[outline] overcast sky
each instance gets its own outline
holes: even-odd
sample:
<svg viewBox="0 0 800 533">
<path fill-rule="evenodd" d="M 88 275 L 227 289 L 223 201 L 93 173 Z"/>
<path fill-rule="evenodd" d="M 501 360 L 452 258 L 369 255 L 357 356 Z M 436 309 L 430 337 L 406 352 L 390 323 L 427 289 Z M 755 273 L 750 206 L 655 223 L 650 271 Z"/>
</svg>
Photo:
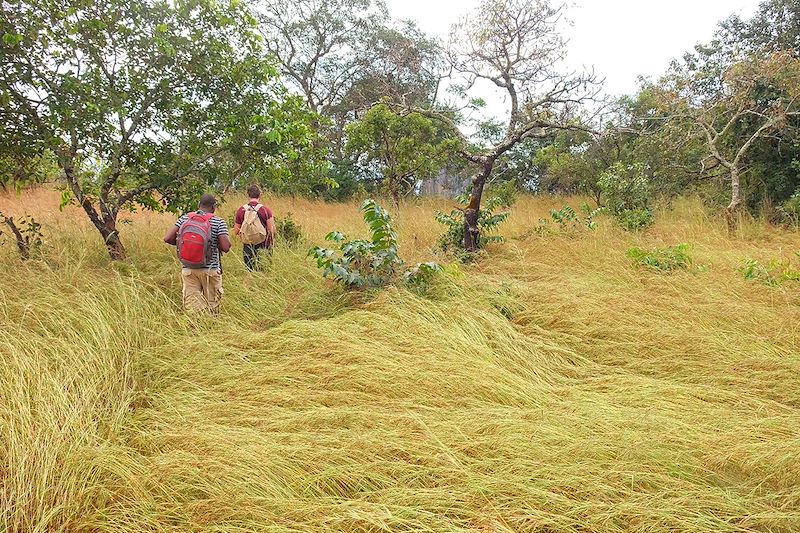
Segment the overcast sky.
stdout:
<svg viewBox="0 0 800 533">
<path fill-rule="evenodd" d="M 711 37 L 719 21 L 734 13 L 748 17 L 754 13 L 759 0 L 579 0 L 566 11 L 573 24 L 566 32 L 569 38 L 569 67 L 594 66 L 596 73 L 606 79 L 605 89 L 608 94 L 617 95 L 634 93 L 637 87 L 637 75 L 657 76 L 665 71 L 671 59 L 680 56 L 699 42 L 707 42 Z M 428 34 L 446 38 L 450 24 L 478 4 L 478 0 L 386 0 L 391 15 L 396 18 L 415 20 Z"/>
</svg>

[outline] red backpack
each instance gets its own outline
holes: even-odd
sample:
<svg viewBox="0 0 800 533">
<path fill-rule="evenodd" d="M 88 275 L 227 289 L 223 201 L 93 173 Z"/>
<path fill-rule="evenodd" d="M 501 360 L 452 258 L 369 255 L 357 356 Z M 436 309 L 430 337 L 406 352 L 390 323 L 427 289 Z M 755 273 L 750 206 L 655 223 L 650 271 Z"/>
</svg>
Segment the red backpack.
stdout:
<svg viewBox="0 0 800 533">
<path fill-rule="evenodd" d="M 213 213 L 202 214 L 198 213 L 191 213 L 179 229 L 177 239 L 177 251 L 178 257 L 184 267 L 193 269 L 206 268 L 212 259 L 213 252 L 210 245 L 211 231 L 211 219 L 215 217 Z"/>
</svg>

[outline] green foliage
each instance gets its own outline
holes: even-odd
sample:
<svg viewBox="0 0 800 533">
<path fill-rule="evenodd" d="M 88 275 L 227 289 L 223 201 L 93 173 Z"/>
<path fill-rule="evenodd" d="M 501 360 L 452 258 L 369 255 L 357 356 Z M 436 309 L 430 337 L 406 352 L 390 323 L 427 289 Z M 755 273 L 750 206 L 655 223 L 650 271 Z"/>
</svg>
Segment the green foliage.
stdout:
<svg viewBox="0 0 800 533">
<path fill-rule="evenodd" d="M 579 221 L 578 217 L 574 210 L 568 205 L 564 205 L 560 210 L 550 210 L 550 215 L 553 221 L 557 223 L 562 230 L 566 230 L 569 226 L 573 228 L 577 226 Z"/>
<path fill-rule="evenodd" d="M 26 186 L 40 184 L 57 177 L 58 167 L 52 154 L 48 152 L 37 154 L 21 151 L 16 151 L 6 147 L 6 149 L 0 148 L 0 189 L 7 191 L 12 189 L 19 192 Z"/>
<path fill-rule="evenodd" d="M 778 286 L 787 281 L 800 281 L 800 267 L 795 267 L 791 261 L 785 261 L 773 258 L 765 265 L 754 259 L 747 259 L 743 265 L 737 269 L 746 280 L 759 282 L 769 286 Z M 800 257 L 800 252 L 797 252 L 795 256 Z"/>
<path fill-rule="evenodd" d="M 277 235 L 279 241 L 291 245 L 295 245 L 303 241 L 303 235 L 301 226 L 293 219 L 291 212 L 287 212 L 286 216 L 281 218 L 275 217 L 274 221 Z"/>
<path fill-rule="evenodd" d="M 636 231 L 648 227 L 654 223 L 654 214 L 650 204 L 652 196 L 652 190 L 645 174 L 645 167 L 640 163 L 629 165 L 617 162 L 604 172 L 598 181 L 598 185 L 602 191 L 608 211 L 623 228 L 629 231 Z"/>
<path fill-rule="evenodd" d="M 345 130 L 347 137 L 346 151 L 367 166 L 376 165 L 380 174 L 384 188 L 396 202 L 413 187 L 417 181 L 435 177 L 454 152 L 458 145 L 457 141 L 448 135 L 430 119 L 418 113 L 399 114 L 395 112 L 384 102 L 370 108 L 360 121 L 350 124 Z"/>
<path fill-rule="evenodd" d="M 467 262 L 474 259 L 474 255 L 464 250 L 464 214 L 462 209 L 454 209 L 448 214 L 438 211 L 435 216 L 436 221 L 445 226 L 445 233 L 438 239 L 438 247 L 441 251 L 452 253 L 462 262 Z M 478 218 L 478 227 L 480 231 L 480 248 L 490 243 L 501 243 L 506 240 L 500 235 L 493 235 L 501 224 L 506 221 L 510 213 L 506 211 L 497 212 L 498 208 L 502 206 L 503 200 L 497 197 L 492 197 L 483 202 Z M 461 196 L 456 199 L 462 203 L 468 202 L 468 196 Z"/>
<path fill-rule="evenodd" d="M 556 210 L 550 210 L 550 220 L 544 219 L 539 219 L 539 224 L 533 231 L 541 235 L 550 232 L 550 224 L 554 223 L 562 233 L 574 233 L 582 229 L 595 230 L 597 226 L 595 218 L 604 212 L 606 208 L 598 208 L 592 209 L 588 204 L 584 203 L 580 206 L 584 217 L 579 216 L 575 210 L 566 204 L 560 209 Z"/>
<path fill-rule="evenodd" d="M 417 292 L 424 292 L 434 278 L 437 273 L 442 272 L 442 268 L 437 262 L 420 263 L 408 269 L 403 275 L 403 280 L 409 288 Z"/>
<path fill-rule="evenodd" d="M 638 268 L 644 267 L 655 271 L 664 272 L 668 272 L 676 270 L 688 270 L 692 265 L 692 260 L 688 253 L 689 245 L 685 243 L 674 245 L 662 248 L 657 248 L 648 251 L 638 247 L 632 247 L 628 250 L 626 255 L 633 260 L 633 265 Z"/>
<path fill-rule="evenodd" d="M 625 210 L 618 214 L 616 218 L 621 227 L 629 231 L 637 231 L 651 226 L 654 222 L 654 214 L 651 208 L 644 208 L 640 209 L 635 209 Z"/>
<path fill-rule="evenodd" d="M 600 193 L 597 183 L 598 176 L 609 166 L 604 162 L 603 146 L 591 141 L 587 133 L 580 132 L 560 132 L 552 138 L 550 142 L 536 151 L 532 161 L 539 169 L 539 179 L 536 187 L 539 192 L 558 194 L 573 194 L 578 193 L 591 195 L 598 202 Z"/>
<path fill-rule="evenodd" d="M 137 204 L 152 209 L 186 210 L 195 206 L 199 193 L 224 187 L 244 175 L 256 178 L 263 174 L 277 174 L 284 182 L 294 175 L 292 168 L 305 174 L 319 157 L 314 151 L 313 116 L 299 97 L 290 96 L 278 80 L 278 74 L 263 51 L 249 11 L 242 2 L 165 2 L 146 0 L 132 4 L 118 0 L 94 4 L 76 0 L 55 3 L 42 0 L 13 0 L 5 4 L 0 17 L 0 31 L 14 38 L 4 38 L 0 44 L 0 130 L 11 133 L 1 141 L 0 150 L 32 145 L 35 153 L 53 152 L 72 196 L 100 232 L 114 259 L 125 255 L 115 227 L 119 212 Z"/>
<path fill-rule="evenodd" d="M 795 192 L 789 199 L 782 203 L 779 209 L 784 216 L 785 219 L 795 227 L 800 227 L 800 188 L 795 191 Z"/>
<path fill-rule="evenodd" d="M 0 212 L 0 237 L 4 236 L 10 236 L 17 246 L 21 259 L 26 260 L 30 258 L 32 254 L 38 252 L 41 248 L 43 241 L 43 235 L 41 231 L 42 225 L 31 216 L 24 216 L 19 220 L 15 221 L 13 217 L 9 217 Z M 3 229 L 4 224 L 7 229 Z"/>
<path fill-rule="evenodd" d="M 488 187 L 484 193 L 491 198 L 493 197 L 498 199 L 500 207 L 506 208 L 510 208 L 516 203 L 519 191 L 518 188 L 517 181 L 513 180 L 509 180 L 497 185 L 493 184 Z"/>
<path fill-rule="evenodd" d="M 308 255 L 316 260 L 318 267 L 323 268 L 323 276 L 332 278 L 349 288 L 357 289 L 382 287 L 395 280 L 400 273 L 404 262 L 398 255 L 397 236 L 392 226 L 389 213 L 371 199 L 366 199 L 361 206 L 364 221 L 370 228 L 371 240 L 358 239 L 350 240 L 341 232 L 333 231 L 328 234 L 325 239 L 338 245 L 339 251 L 317 246 L 309 250 Z M 435 273 L 442 269 L 434 263 L 422 263 L 404 272 L 403 279 L 411 286 L 417 289 L 423 288 Z"/>
<path fill-rule="evenodd" d="M 694 50 L 673 63 L 668 72 L 651 89 L 665 118 L 670 117 L 657 134 L 644 137 L 668 139 L 676 154 L 689 154 L 688 162 L 709 200 L 719 206 L 728 205 L 772 218 L 783 213 L 780 206 L 790 198 L 800 185 L 800 173 L 796 164 L 800 157 L 800 123 L 798 119 L 800 88 L 797 83 L 800 64 L 796 51 L 800 10 L 797 0 L 768 0 L 761 3 L 751 18 L 745 20 L 736 14 L 721 23 L 710 42 L 696 45 Z M 738 195 L 731 186 L 734 180 L 738 181 Z"/>
</svg>

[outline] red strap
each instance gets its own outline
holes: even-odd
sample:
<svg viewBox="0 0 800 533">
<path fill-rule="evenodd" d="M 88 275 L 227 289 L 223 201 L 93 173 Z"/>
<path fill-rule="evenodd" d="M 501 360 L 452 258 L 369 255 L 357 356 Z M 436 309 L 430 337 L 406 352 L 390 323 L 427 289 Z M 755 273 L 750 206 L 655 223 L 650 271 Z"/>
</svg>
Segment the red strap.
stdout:
<svg viewBox="0 0 800 533">
<path fill-rule="evenodd" d="M 201 215 L 201 214 L 194 212 L 190 214 L 188 218 L 194 220 L 203 220 L 204 222 L 208 222 L 215 216 L 214 213 L 206 213 Z"/>
</svg>

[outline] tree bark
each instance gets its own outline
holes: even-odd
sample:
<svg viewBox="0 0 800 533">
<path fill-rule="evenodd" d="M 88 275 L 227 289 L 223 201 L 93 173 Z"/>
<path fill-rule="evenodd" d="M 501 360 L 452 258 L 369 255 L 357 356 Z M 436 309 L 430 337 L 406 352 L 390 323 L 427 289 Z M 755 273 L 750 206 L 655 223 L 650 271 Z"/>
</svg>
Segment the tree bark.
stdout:
<svg viewBox="0 0 800 533">
<path fill-rule="evenodd" d="M 730 169 L 731 179 L 731 200 L 726 209 L 726 220 L 729 233 L 737 230 L 739 214 L 741 205 L 739 169 L 734 166 Z"/>
<path fill-rule="evenodd" d="M 14 222 L 12 218 L 5 216 L 4 221 L 14 235 L 19 252 L 22 259 L 26 260 L 30 258 L 30 247 L 29 240 L 24 237 L 19 229 Z"/>
<path fill-rule="evenodd" d="M 60 159 L 60 165 L 65 174 L 65 178 L 74 196 L 92 223 L 102 236 L 111 260 L 121 260 L 126 258 L 125 249 L 120 239 L 116 226 L 116 221 L 118 209 L 110 207 L 106 190 L 100 199 L 100 213 L 95 207 L 90 199 L 86 197 L 76 177 L 73 163 L 74 159 L 74 146 L 72 153 L 66 153 Z"/>
<path fill-rule="evenodd" d="M 464 211 L 464 247 L 465 251 L 473 253 L 478 251 L 480 247 L 480 230 L 478 223 L 480 212 L 480 206 L 484 185 L 493 168 L 494 159 L 488 159 L 481 164 L 480 169 L 473 178 L 473 185 L 469 203 L 467 207 Z"/>
<path fill-rule="evenodd" d="M 103 221 L 103 226 L 99 230 L 104 239 L 109 255 L 112 260 L 123 260 L 126 256 L 126 251 L 119 237 L 119 234 L 116 227 L 116 218 L 110 218 Z"/>
</svg>

